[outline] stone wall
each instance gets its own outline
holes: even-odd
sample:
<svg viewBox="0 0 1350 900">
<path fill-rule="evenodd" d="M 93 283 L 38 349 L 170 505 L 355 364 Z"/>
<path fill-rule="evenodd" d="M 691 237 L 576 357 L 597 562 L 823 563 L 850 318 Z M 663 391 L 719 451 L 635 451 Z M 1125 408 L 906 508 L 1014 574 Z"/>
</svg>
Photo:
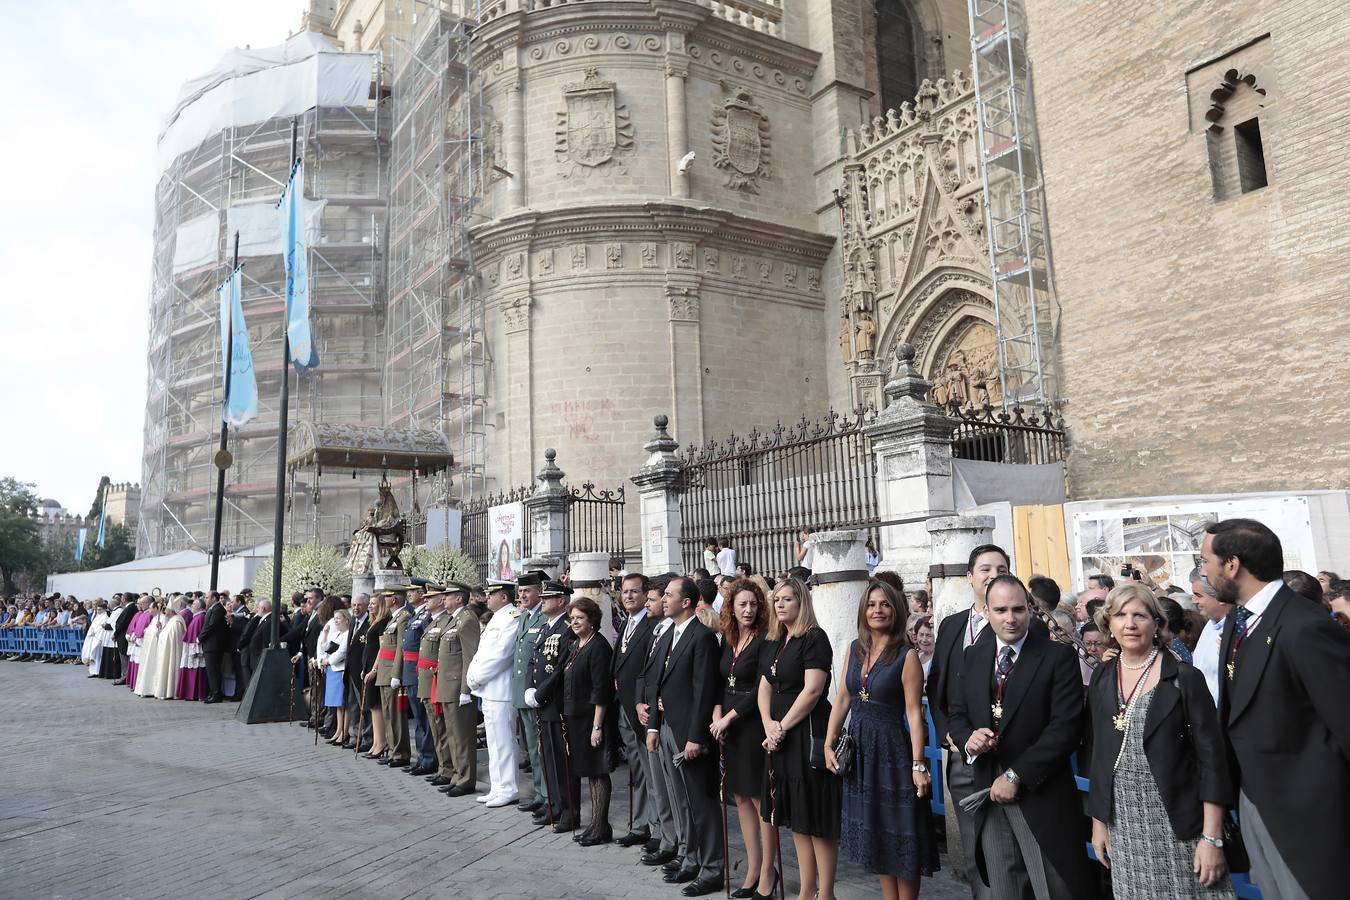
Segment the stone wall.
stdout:
<svg viewBox="0 0 1350 900">
<path fill-rule="evenodd" d="M 1070 491 L 1074 498 L 1343 487 L 1350 481 L 1350 422 L 1345 418 L 1345 336 L 1350 327 L 1350 232 L 1346 231 L 1350 95 L 1344 76 L 1350 22 L 1338 7 L 1309 0 L 1170 4 L 1121 10 L 1114 5 L 1028 0 L 1029 51 L 1036 66 L 1036 99 L 1058 287 L 1063 306 L 1062 347 L 1064 410 L 1071 432 Z M 1270 186 L 1216 202 L 1204 112 L 1228 64 L 1211 65 L 1233 54 L 1243 74 L 1253 70 L 1250 49 L 1267 33 L 1257 61 L 1264 97 L 1233 97 L 1259 116 Z"/>
</svg>

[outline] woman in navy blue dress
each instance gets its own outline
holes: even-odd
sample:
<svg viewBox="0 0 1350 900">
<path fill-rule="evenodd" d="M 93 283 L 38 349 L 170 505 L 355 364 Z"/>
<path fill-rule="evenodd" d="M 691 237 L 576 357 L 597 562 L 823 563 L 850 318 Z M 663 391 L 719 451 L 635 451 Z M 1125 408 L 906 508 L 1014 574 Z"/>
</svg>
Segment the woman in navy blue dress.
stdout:
<svg viewBox="0 0 1350 900">
<path fill-rule="evenodd" d="M 931 782 L 924 753 L 923 668 L 919 656 L 905 639 L 908 608 L 901 595 L 885 582 L 872 580 L 863 595 L 858 610 L 858 639 L 850 644 L 844 668 L 845 675 L 832 710 L 825 743 L 827 767 L 839 771 L 833 747 L 851 710 L 848 728 L 856 744 L 853 767 L 843 779 L 841 855 L 879 877 L 884 900 L 918 897 L 921 877 L 937 871 L 936 847 L 931 829 L 929 793 Z"/>
</svg>

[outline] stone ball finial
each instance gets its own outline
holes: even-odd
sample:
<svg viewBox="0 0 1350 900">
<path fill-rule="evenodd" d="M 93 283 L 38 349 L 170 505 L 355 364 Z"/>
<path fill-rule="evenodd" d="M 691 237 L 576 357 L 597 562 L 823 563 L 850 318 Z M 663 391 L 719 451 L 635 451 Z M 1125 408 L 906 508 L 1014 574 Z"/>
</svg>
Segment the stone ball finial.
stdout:
<svg viewBox="0 0 1350 900">
<path fill-rule="evenodd" d="M 552 463 L 555 461 L 557 453 L 554 448 L 547 448 L 544 452 L 544 457 L 548 463 Z"/>
<path fill-rule="evenodd" d="M 915 358 L 916 352 L 913 345 L 905 342 L 898 342 L 895 346 L 895 357 L 898 368 L 904 369 L 911 366 Z"/>
<path fill-rule="evenodd" d="M 667 416 L 663 414 L 660 414 L 655 416 L 653 420 L 655 428 L 659 431 L 663 431 L 667 428 L 669 420 Z"/>
</svg>

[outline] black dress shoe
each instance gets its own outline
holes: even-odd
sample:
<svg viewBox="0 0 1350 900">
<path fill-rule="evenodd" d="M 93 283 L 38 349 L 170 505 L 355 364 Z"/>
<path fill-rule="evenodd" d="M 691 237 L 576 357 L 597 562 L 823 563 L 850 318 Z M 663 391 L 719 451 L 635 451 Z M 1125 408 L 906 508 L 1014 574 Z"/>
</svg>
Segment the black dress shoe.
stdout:
<svg viewBox="0 0 1350 900">
<path fill-rule="evenodd" d="M 608 843 L 613 840 L 612 828 L 606 827 L 604 830 L 596 834 L 591 834 L 584 836 L 579 840 L 579 844 L 584 847 L 590 847 Z"/>
<path fill-rule="evenodd" d="M 645 829 L 641 831 L 633 831 L 619 838 L 616 842 L 619 846 L 626 847 L 631 847 L 640 844 L 645 844 L 650 838 L 650 833 Z"/>
<path fill-rule="evenodd" d="M 555 823 L 552 827 L 552 831 L 559 834 L 573 831 L 574 827 L 570 821 L 566 819 L 564 819 Z"/>
<path fill-rule="evenodd" d="M 663 881 L 667 883 L 678 884 L 692 882 L 697 879 L 698 868 L 691 866 L 663 876 Z"/>
<path fill-rule="evenodd" d="M 747 900 L 759 896 L 757 890 L 757 884 L 756 887 L 741 887 L 731 892 L 730 897 L 740 900 Z"/>
<path fill-rule="evenodd" d="M 722 889 L 723 885 L 723 878 L 698 878 L 684 888 L 681 893 L 685 896 L 691 897 L 695 897 L 713 893 Z"/>
<path fill-rule="evenodd" d="M 452 780 L 438 774 L 428 779 L 428 783 L 434 786 L 439 787 L 453 784 Z"/>
<path fill-rule="evenodd" d="M 537 798 L 526 803 L 522 803 L 519 807 L 519 811 L 527 813 L 534 813 L 543 808 L 543 802 Z"/>
<path fill-rule="evenodd" d="M 677 858 L 676 852 L 672 850 L 664 851 L 659 849 L 645 853 L 640 860 L 641 863 L 648 866 L 661 866 Z"/>
<path fill-rule="evenodd" d="M 350 739 L 347 739 L 342 742 L 341 747 L 347 750 L 356 750 L 356 744 L 354 740 Z"/>
<path fill-rule="evenodd" d="M 212 704 L 221 702 L 219 698 L 213 697 L 208 696 L 203 702 L 207 704 Z"/>
<path fill-rule="evenodd" d="M 410 761 L 406 759 L 390 759 L 387 764 L 392 768 L 399 768 L 406 769 L 410 768 Z"/>
<path fill-rule="evenodd" d="M 368 751 L 361 753 L 361 757 L 368 760 L 383 760 L 383 754 L 374 754 Z"/>
<path fill-rule="evenodd" d="M 418 766 L 414 766 L 409 770 L 408 774 L 412 776 L 425 776 L 431 774 L 435 771 L 434 769 Z"/>
<path fill-rule="evenodd" d="M 455 797 L 475 794 L 477 790 L 475 783 L 470 782 L 454 786 L 448 793 L 450 796 Z"/>
<path fill-rule="evenodd" d="M 112 682 L 114 686 L 122 686 L 126 684 L 126 678 L 120 678 Z"/>
<path fill-rule="evenodd" d="M 642 848 L 644 852 L 649 854 L 656 853 L 660 850 L 660 837 L 652 837 L 643 844 Z"/>
</svg>

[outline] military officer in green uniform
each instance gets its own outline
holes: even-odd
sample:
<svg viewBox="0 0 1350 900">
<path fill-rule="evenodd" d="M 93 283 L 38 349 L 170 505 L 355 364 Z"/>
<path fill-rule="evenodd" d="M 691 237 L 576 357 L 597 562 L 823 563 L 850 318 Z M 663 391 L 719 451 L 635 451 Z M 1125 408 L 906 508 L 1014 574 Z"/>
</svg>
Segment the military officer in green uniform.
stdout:
<svg viewBox="0 0 1350 900">
<path fill-rule="evenodd" d="M 468 604 L 472 590 L 466 585 L 451 582 L 447 587 L 446 608 L 451 614 L 451 621 L 440 641 L 436 700 L 441 704 L 453 767 L 454 785 L 444 791 L 452 797 L 475 793 L 477 787 L 476 709 L 473 704 L 467 681 L 467 672 L 480 643 L 481 625 Z"/>
<path fill-rule="evenodd" d="M 437 664 L 440 645 L 451 616 L 444 606 L 446 589 L 433 585 L 428 585 L 423 593 L 426 604 L 424 612 L 431 618 L 419 642 L 417 665 L 417 702 L 422 703 L 431 732 L 433 746 L 437 761 L 437 770 L 426 779 L 434 786 L 450 785 L 450 759 L 446 742 L 444 720 L 438 709 L 439 705 L 433 695 L 438 673 Z"/>
<path fill-rule="evenodd" d="M 403 664 L 402 650 L 407 625 L 411 617 L 406 601 L 407 587 L 389 591 L 392 611 L 389 623 L 381 637 L 380 644 L 382 653 L 387 646 L 394 654 L 388 679 L 381 691 L 381 703 L 385 715 L 388 731 L 389 758 L 387 764 L 392 767 L 405 767 L 411 764 L 407 705 L 398 701 L 404 698 L 402 678 Z"/>
<path fill-rule="evenodd" d="M 539 749 L 539 733 L 536 711 L 525 702 L 525 690 L 530 687 L 530 663 L 545 621 L 541 606 L 542 587 L 547 577 L 544 572 L 529 572 L 517 578 L 517 598 L 520 611 L 513 655 L 511 685 L 512 704 L 518 712 L 531 766 L 534 791 L 533 800 L 518 807 L 525 812 L 534 813 L 547 808 L 547 794 Z"/>
</svg>

